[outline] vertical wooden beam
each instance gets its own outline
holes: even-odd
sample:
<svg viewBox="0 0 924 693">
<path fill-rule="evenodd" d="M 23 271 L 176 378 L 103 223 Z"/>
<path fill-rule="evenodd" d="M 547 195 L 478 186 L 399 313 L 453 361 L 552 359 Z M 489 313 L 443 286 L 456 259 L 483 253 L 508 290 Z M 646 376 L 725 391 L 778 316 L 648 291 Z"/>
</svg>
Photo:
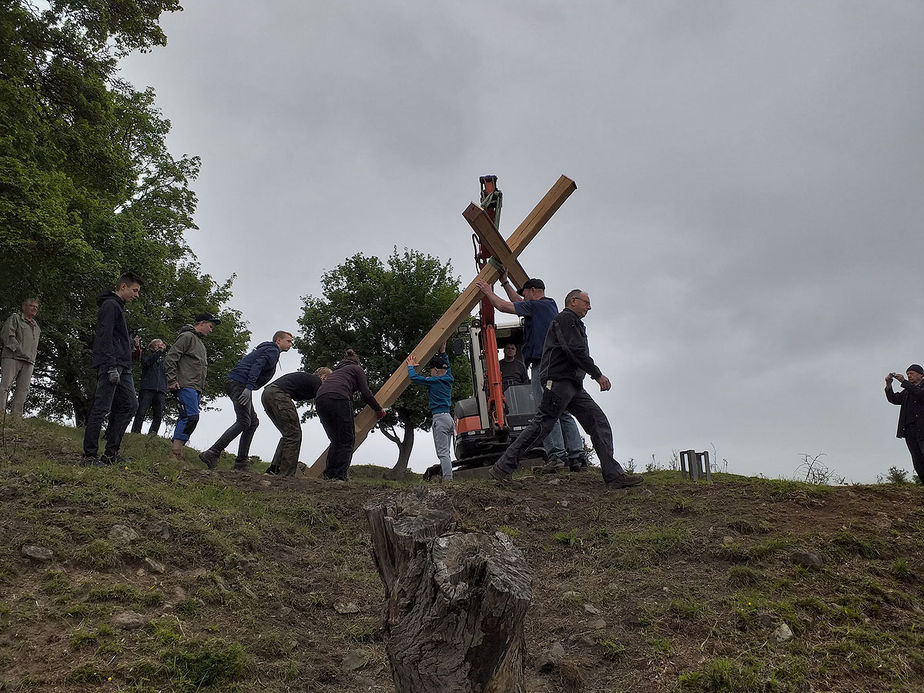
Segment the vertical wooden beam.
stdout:
<svg viewBox="0 0 924 693">
<path fill-rule="evenodd" d="M 487 264 L 413 350 L 414 354 L 424 363 L 435 354 L 438 347 L 449 337 L 471 312 L 481 299 L 481 294 L 475 283 L 479 279 L 493 284 L 498 278 L 498 271 L 491 265 Z M 576 188 L 574 181 L 562 175 L 506 241 L 512 255 L 516 257 L 523 251 Z M 383 408 L 390 408 L 410 383 L 406 365 L 402 363 L 375 395 L 376 399 Z M 367 405 L 354 418 L 355 438 L 354 450 L 359 447 L 377 422 L 375 412 Z M 308 470 L 308 476 L 319 477 L 325 468 L 328 450 L 326 449 Z"/>
</svg>

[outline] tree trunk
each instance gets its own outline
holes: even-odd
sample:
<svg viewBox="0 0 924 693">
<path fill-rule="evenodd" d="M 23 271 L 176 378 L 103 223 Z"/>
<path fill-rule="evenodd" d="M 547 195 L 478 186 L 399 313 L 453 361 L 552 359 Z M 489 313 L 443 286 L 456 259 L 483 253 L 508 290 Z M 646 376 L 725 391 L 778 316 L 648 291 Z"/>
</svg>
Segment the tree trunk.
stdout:
<svg viewBox="0 0 924 693">
<path fill-rule="evenodd" d="M 438 488 L 422 487 L 370 500 L 364 507 L 371 528 L 374 559 L 385 588 L 386 601 L 384 611 L 386 648 L 397 693 L 429 693 L 433 691 L 484 693 L 518 693 L 524 691 L 523 672 L 525 652 L 524 617 L 531 600 L 531 573 L 522 554 L 504 534 L 460 533 L 445 492 Z"/>
<path fill-rule="evenodd" d="M 404 476 L 407 470 L 410 455 L 413 448 L 415 436 L 415 430 L 413 425 L 405 415 L 399 414 L 399 418 L 405 433 L 403 440 L 396 437 L 390 438 L 398 445 L 399 451 L 398 459 L 395 466 L 389 471 L 385 473 L 384 478 L 390 480 L 401 480 Z"/>
</svg>

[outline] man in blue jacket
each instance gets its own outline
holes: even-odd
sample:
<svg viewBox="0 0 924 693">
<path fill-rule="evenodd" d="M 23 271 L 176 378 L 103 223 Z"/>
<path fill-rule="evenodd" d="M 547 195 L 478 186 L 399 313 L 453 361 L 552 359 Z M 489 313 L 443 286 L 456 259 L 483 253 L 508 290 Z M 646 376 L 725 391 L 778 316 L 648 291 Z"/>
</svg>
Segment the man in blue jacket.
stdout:
<svg viewBox="0 0 924 693">
<path fill-rule="evenodd" d="M 451 451 L 454 433 L 454 424 L 451 412 L 451 390 L 454 382 L 444 344 L 437 355 L 433 357 L 429 363 L 430 377 L 424 377 L 417 374 L 414 368 L 420 364 L 417 357 L 412 354 L 407 358 L 408 373 L 412 381 L 428 388 L 429 404 L 432 415 L 432 430 L 437 457 L 440 462 L 443 481 L 452 481 L 452 470 Z"/>
<path fill-rule="evenodd" d="M 131 362 L 135 353 L 141 355 L 137 337 L 132 340 L 128 329 L 125 312 L 126 304 L 138 298 L 141 280 L 130 272 L 119 277 L 115 291 L 106 291 L 97 298 L 99 308 L 93 346 L 92 367 L 97 371 L 97 386 L 93 404 L 86 425 L 83 446 L 82 466 L 106 466 L 124 461 L 119 452 L 122 439 L 137 408 L 137 401 L 131 369 Z M 108 415 L 109 419 L 105 435 L 106 443 L 104 454 L 98 457 L 100 431 L 104 420 Z"/>
<path fill-rule="evenodd" d="M 545 295 L 545 283 L 539 278 L 529 278 L 517 292 L 504 273 L 499 280 L 510 300 L 505 300 L 493 292 L 492 286 L 481 280 L 475 283 L 498 311 L 523 317 L 524 327 L 524 341 L 521 352 L 525 364 L 530 367 L 534 398 L 537 408 L 542 398 L 542 379 L 539 374 L 544 342 L 550 325 L 559 312 L 555 300 Z M 583 441 L 573 417 L 567 412 L 562 412 L 561 417 L 553 425 L 543 441 L 548 463 L 536 469 L 543 473 L 553 473 L 559 469 L 569 469 L 581 472 L 586 462 L 583 456 Z"/>
<path fill-rule="evenodd" d="M 286 331 L 277 331 L 271 342 L 263 342 L 253 351 L 240 360 L 228 374 L 225 385 L 225 391 L 232 401 L 236 417 L 235 423 L 223 433 L 213 445 L 200 453 L 199 457 L 211 470 L 216 467 L 221 452 L 236 438 L 240 436 L 238 451 L 234 466 L 235 470 L 246 471 L 249 465 L 249 449 L 255 432 L 259 422 L 252 403 L 252 393 L 269 382 L 275 372 L 281 352 L 289 351 L 293 344 L 293 335 Z"/>
</svg>

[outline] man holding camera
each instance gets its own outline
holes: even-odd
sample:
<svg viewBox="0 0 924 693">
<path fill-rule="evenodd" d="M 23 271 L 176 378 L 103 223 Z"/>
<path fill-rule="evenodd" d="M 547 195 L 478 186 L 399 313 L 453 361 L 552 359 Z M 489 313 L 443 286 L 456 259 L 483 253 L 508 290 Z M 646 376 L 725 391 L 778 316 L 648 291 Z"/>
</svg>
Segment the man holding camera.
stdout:
<svg viewBox="0 0 924 693">
<path fill-rule="evenodd" d="M 132 433 L 141 433 L 142 426 L 148 411 L 152 410 L 152 421 L 148 434 L 153 435 L 157 434 L 162 421 L 167 388 L 165 369 L 165 356 L 166 350 L 165 343 L 159 339 L 155 339 L 150 342 L 148 354 L 142 356 L 141 361 L 142 367 L 137 410 L 132 428 Z"/>
<path fill-rule="evenodd" d="M 912 459 L 913 466 L 920 480 L 924 483 L 924 388 L 921 383 L 924 379 L 924 368 L 917 364 L 912 364 L 906 370 L 906 376 L 893 372 L 886 376 L 885 396 L 890 403 L 900 406 L 897 434 L 897 438 L 904 438 Z M 892 385 L 893 380 L 901 382 L 902 392 L 894 392 Z"/>
</svg>

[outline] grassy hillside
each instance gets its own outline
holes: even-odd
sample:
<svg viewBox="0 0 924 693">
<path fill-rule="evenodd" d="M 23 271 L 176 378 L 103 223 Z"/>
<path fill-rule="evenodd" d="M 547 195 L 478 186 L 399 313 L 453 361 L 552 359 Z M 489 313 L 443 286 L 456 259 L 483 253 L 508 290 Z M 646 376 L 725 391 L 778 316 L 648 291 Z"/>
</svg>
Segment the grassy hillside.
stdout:
<svg viewBox="0 0 924 693">
<path fill-rule="evenodd" d="M 125 469 L 80 468 L 80 432 L 37 420 L 3 430 L 0 468 L 0 691 L 392 691 L 381 631 L 382 587 L 371 560 L 363 502 L 398 485 L 375 478 L 376 468 L 359 469 L 347 486 L 304 479 L 288 481 L 229 471 L 229 457 L 216 472 L 207 472 L 189 449 L 186 464 L 167 461 L 168 441 L 129 434 L 123 452 L 134 459 Z M 924 548 L 924 489 L 908 485 L 829 487 L 718 475 L 712 484 L 684 482 L 668 471 L 646 474 L 646 485 L 630 492 L 605 493 L 596 469 L 590 473 L 527 478 L 514 490 L 485 481 L 458 482 L 445 487 L 465 528 L 506 532 L 525 552 L 534 573 L 534 598 L 527 620 L 529 691 L 924 691 Z"/>
</svg>

